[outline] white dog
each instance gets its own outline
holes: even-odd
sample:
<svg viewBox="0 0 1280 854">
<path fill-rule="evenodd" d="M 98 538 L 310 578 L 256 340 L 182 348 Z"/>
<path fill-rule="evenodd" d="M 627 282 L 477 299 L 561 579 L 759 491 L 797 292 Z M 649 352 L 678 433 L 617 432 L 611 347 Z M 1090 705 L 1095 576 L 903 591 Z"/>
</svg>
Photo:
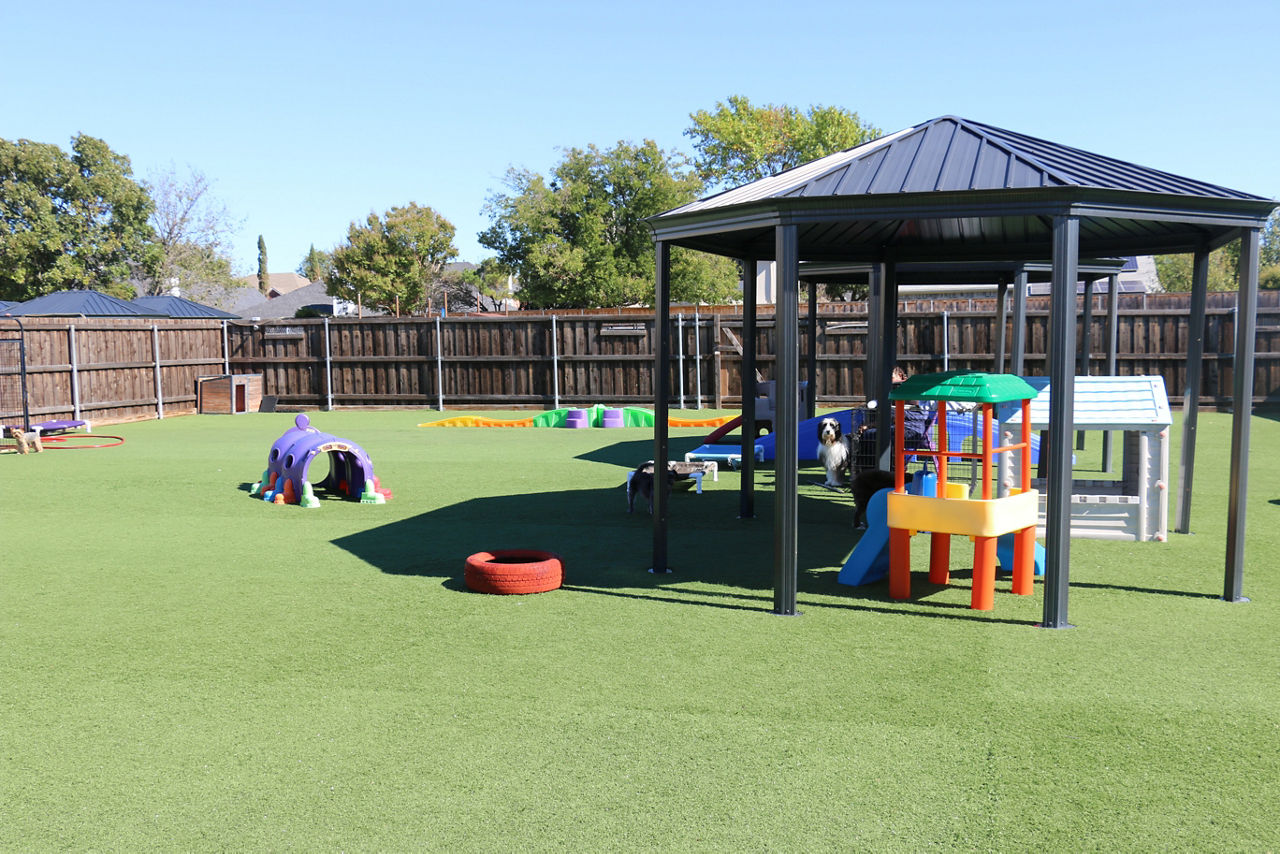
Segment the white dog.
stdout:
<svg viewBox="0 0 1280 854">
<path fill-rule="evenodd" d="M 840 487 L 844 485 L 844 472 L 850 468 L 852 457 L 852 437 L 844 434 L 837 419 L 830 417 L 821 419 L 819 426 L 819 443 L 816 456 L 826 469 L 826 479 L 825 486 Z"/>
</svg>

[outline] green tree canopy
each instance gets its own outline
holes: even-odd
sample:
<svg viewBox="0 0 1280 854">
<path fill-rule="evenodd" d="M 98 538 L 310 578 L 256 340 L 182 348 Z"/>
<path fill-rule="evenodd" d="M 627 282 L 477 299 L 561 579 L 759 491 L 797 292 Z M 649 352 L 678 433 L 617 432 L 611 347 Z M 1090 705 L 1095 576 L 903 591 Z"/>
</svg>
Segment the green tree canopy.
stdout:
<svg viewBox="0 0 1280 854">
<path fill-rule="evenodd" d="M 726 102 L 718 102 L 714 111 L 699 110 L 690 116 L 694 124 L 684 132 L 692 139 L 696 153 L 695 166 L 699 175 L 711 186 L 735 186 L 751 182 L 836 152 L 856 146 L 880 136 L 880 130 L 862 121 L 858 114 L 838 107 L 810 106 L 806 112 L 787 105 L 753 106 L 746 96 L 732 95 Z"/>
<path fill-rule="evenodd" d="M 593 146 L 569 149 L 547 177 L 522 169 L 510 169 L 504 181 L 509 193 L 492 195 L 484 208 L 493 224 L 479 235 L 479 242 L 497 253 L 497 265 L 518 275 L 520 304 L 530 308 L 576 308 L 652 304 L 654 296 L 654 256 L 652 233 L 645 219 L 696 199 L 704 186 L 683 157 L 663 152 L 653 141 L 638 145 L 622 142 L 605 151 Z M 733 261 L 678 249 L 673 253 L 672 298 L 677 301 L 723 302 L 736 298 L 738 277 Z"/>
<path fill-rule="evenodd" d="M 1280 280 L 1280 210 L 1271 214 L 1262 232 L 1259 252 L 1260 286 L 1264 288 L 1275 288 Z M 1235 240 L 1209 254 L 1208 291 L 1237 291 L 1241 243 Z M 1155 262 L 1161 286 L 1168 292 L 1189 292 L 1192 288 L 1193 254 L 1155 256 Z"/>
<path fill-rule="evenodd" d="M 264 295 L 268 294 L 270 287 L 268 257 L 265 241 L 263 236 L 259 234 L 257 243 L 258 253 L 258 260 L 257 279 L 260 292 Z"/>
<path fill-rule="evenodd" d="M 378 308 L 398 315 L 420 313 L 426 309 L 426 302 L 446 263 L 459 254 L 452 243 L 457 230 L 449 221 L 432 209 L 411 202 L 408 206 L 392 208 L 383 215 L 370 214 L 363 225 L 351 223 L 346 243 L 331 252 L 332 266 L 325 279 L 327 294 Z"/>
<path fill-rule="evenodd" d="M 297 272 L 305 277 L 311 282 L 315 282 L 324 280 L 332 266 L 331 254 L 317 249 L 312 243 L 307 254 L 299 264 Z"/>
<path fill-rule="evenodd" d="M 133 179 L 129 158 L 112 151 L 103 140 L 79 134 L 72 139 L 70 155 L 55 145 L 22 140 L 16 142 L 0 139 L 0 299 L 23 300 L 64 289 L 97 289 L 123 296 L 134 295 L 128 280 L 134 275 L 152 275 L 159 259 L 149 218 L 154 205 L 145 188 Z"/>
</svg>

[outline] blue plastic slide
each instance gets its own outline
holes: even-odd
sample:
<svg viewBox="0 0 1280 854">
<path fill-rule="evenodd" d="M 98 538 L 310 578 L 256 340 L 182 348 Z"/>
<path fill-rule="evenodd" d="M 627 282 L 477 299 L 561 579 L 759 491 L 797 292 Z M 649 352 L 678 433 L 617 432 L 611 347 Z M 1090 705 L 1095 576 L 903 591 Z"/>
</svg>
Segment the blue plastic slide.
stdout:
<svg viewBox="0 0 1280 854">
<path fill-rule="evenodd" d="M 998 536 L 996 546 L 997 558 L 1001 571 L 1011 572 L 1013 566 L 1014 544 L 1015 537 L 1013 532 Z M 1044 572 L 1045 548 L 1037 541 L 1035 545 L 1034 562 L 1034 576 L 1043 576 Z"/>
<path fill-rule="evenodd" d="M 887 578 L 889 569 L 889 529 L 887 525 L 887 496 L 892 490 L 884 489 L 875 493 L 869 500 L 866 515 L 868 525 L 837 577 L 838 583 L 857 587 Z"/>
</svg>

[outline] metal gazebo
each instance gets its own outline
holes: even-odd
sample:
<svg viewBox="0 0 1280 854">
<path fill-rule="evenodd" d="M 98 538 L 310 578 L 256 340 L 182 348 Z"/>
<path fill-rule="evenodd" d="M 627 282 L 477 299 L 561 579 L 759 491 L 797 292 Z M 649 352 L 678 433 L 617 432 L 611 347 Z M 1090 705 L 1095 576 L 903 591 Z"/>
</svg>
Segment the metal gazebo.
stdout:
<svg viewBox="0 0 1280 854">
<path fill-rule="evenodd" d="M 801 264 L 869 264 L 871 340 L 879 345 L 871 360 L 869 397 L 886 402 L 895 358 L 899 268 L 927 262 L 985 264 L 1001 270 L 1011 263 L 1047 262 L 1052 273 L 1049 375 L 1053 391 L 1049 436 L 1043 627 L 1067 628 L 1070 544 L 1069 501 L 1074 388 L 1076 292 L 1082 258 L 1175 253 L 1194 253 L 1188 385 L 1198 390 L 1210 252 L 1236 239 L 1242 239 L 1234 380 L 1231 471 L 1223 596 L 1229 601 L 1242 601 L 1250 407 L 1252 401 L 1260 234 L 1276 201 L 1133 164 L 954 116 L 944 116 L 749 184 L 689 204 L 652 218 L 656 256 L 656 317 L 668 317 L 671 246 L 682 246 L 741 260 L 746 271 L 769 259 L 778 265 L 776 394 L 784 401 L 799 398 L 799 285 Z M 797 614 L 797 456 L 780 450 L 797 446 L 798 411 L 780 406 L 776 429 L 774 529 L 774 614 Z M 655 460 L 668 459 L 669 331 L 658 321 L 655 345 Z M 755 433 L 751 407 L 744 407 L 741 506 L 744 516 L 753 515 L 754 465 L 748 444 Z M 668 502 L 660 489 L 654 494 L 653 571 L 667 571 Z M 1187 396 L 1182 474 L 1186 515 L 1193 469 L 1197 394 Z M 743 398 L 752 400 L 755 390 L 754 351 L 744 348 Z M 745 341 L 754 341 L 755 292 L 744 287 Z"/>
</svg>

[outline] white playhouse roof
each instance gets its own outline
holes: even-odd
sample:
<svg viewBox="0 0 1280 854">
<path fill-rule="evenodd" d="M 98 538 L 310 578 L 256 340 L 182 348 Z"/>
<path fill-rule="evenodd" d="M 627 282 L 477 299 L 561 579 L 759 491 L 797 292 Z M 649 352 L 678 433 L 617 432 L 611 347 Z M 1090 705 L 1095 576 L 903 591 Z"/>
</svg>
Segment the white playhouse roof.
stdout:
<svg viewBox="0 0 1280 854">
<path fill-rule="evenodd" d="M 1170 426 L 1173 421 L 1162 376 L 1076 376 L 1074 380 L 1074 415 L 1073 430 L 1143 430 Z M 1033 429 L 1047 429 L 1049 425 L 1051 391 L 1048 377 L 1025 377 L 1026 381 L 1040 392 L 1030 401 L 1031 425 Z M 1021 423 L 1020 407 L 1001 408 L 1000 417 L 1002 422 Z"/>
</svg>

